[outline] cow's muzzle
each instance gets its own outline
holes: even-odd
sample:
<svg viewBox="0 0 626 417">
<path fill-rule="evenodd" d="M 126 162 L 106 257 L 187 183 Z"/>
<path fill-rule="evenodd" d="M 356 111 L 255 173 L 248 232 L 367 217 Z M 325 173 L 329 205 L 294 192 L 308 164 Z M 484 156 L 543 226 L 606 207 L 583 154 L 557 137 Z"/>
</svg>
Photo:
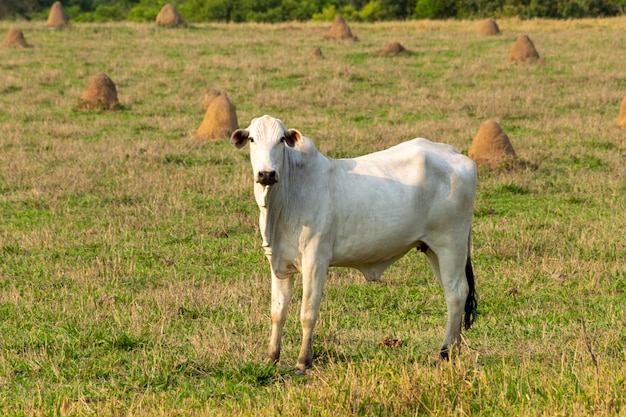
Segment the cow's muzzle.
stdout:
<svg viewBox="0 0 626 417">
<path fill-rule="evenodd" d="M 262 185 L 271 185 L 275 184 L 278 180 L 277 179 L 276 172 L 274 171 L 259 171 L 257 175 L 256 182 L 261 184 Z"/>
</svg>

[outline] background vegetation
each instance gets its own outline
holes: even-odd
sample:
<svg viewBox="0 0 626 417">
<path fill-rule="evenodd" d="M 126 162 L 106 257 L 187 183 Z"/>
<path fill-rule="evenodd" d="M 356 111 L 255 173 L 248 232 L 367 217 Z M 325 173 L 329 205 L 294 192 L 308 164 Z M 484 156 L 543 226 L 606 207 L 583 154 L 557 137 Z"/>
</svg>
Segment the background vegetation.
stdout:
<svg viewBox="0 0 626 417">
<path fill-rule="evenodd" d="M 98 22 L 127 20 L 134 21 L 153 21 L 164 3 L 174 4 L 188 22 L 276 22 L 318 20 L 331 20 L 339 11 L 348 21 L 364 21 L 368 22 L 389 20 L 503 17 L 537 18 L 564 18 L 603 17 L 625 14 L 626 0 L 348 0 L 137 0 L 61 0 L 67 13 L 74 21 L 94 21 Z M 0 18 L 40 18 L 48 12 L 54 0 L 4 0 L 0 5 Z"/>
<path fill-rule="evenodd" d="M 43 21 L 18 22 L 32 48 L 0 50 L 0 413 L 7 415 L 110 415 L 114 416 L 299 415 L 457 415 L 610 416 L 626 414 L 626 366 L 626 132 L 615 125 L 619 106 L 626 92 L 624 18 L 565 21 L 500 19 L 501 36 L 478 37 L 478 21 L 416 21 L 350 25 L 360 42 L 325 41 L 329 23 L 248 24 L 195 24 L 185 29 L 162 29 L 148 23 L 74 23 L 65 30 L 46 30 Z M 305 378 L 293 375 L 299 345 L 298 296 L 293 301 L 280 364 L 271 368 L 263 360 L 269 333 L 269 273 L 261 248 L 247 151 L 236 150 L 225 141 L 203 143 L 191 138 L 205 112 L 197 103 L 207 88 L 226 89 L 237 110 L 242 127 L 259 114 L 272 114 L 313 139 L 320 149 L 333 157 L 349 157 L 375 151 L 416 136 L 452 144 L 465 153 L 483 120 L 498 120 L 526 168 L 510 171 L 481 171 L 475 214 L 473 251 L 480 312 L 459 357 L 443 364 L 436 361 L 445 321 L 444 299 L 423 255 L 414 250 L 386 273 L 381 283 L 367 283 L 357 272 L 334 268 L 329 275 L 314 343 L 314 367 Z M 121 112 L 79 112 L 74 109 L 89 78 L 103 71 L 117 84 Z M 507 64 L 508 50 L 521 32 L 530 35 L 543 61 L 533 64 Z M 394 40 L 411 51 L 405 56 L 381 56 L 376 52 Z M 401 346 L 389 347 L 379 342 L 385 338 L 402 340 Z M 310 58 L 315 47 L 321 47 L 325 59 Z M 0 22 L 0 34 L 16 23 Z"/>
</svg>

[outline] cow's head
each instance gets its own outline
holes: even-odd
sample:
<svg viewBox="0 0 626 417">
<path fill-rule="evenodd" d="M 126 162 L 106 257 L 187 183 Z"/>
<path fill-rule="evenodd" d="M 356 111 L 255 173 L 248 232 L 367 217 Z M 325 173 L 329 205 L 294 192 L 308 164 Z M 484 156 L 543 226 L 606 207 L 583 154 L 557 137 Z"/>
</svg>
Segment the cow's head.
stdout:
<svg viewBox="0 0 626 417">
<path fill-rule="evenodd" d="M 255 182 L 267 186 L 272 185 L 278 182 L 280 178 L 280 173 L 286 153 L 285 147 L 295 147 L 302 139 L 302 135 L 297 130 L 285 128 L 281 121 L 268 115 L 265 115 L 261 117 L 253 119 L 249 127 L 245 129 L 238 129 L 233 132 L 230 139 L 231 144 L 237 148 L 241 148 L 250 142 L 250 156 L 253 169 Z"/>
</svg>

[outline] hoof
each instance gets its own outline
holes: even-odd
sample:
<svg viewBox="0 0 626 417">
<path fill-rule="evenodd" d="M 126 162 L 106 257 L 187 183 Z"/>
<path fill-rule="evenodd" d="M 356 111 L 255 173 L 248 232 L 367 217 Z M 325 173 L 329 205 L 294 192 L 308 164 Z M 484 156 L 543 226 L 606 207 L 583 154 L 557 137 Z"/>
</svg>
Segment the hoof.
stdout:
<svg viewBox="0 0 626 417">
<path fill-rule="evenodd" d="M 440 352 L 440 360 L 445 361 L 449 361 L 449 350 L 447 346 L 443 346 Z"/>
</svg>

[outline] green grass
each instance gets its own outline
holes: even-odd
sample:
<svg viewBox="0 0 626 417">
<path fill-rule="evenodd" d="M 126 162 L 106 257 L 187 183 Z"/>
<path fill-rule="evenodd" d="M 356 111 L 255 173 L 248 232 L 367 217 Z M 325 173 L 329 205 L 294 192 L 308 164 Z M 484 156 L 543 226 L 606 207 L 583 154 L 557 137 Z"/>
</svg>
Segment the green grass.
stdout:
<svg viewBox="0 0 626 417">
<path fill-rule="evenodd" d="M 326 41 L 324 23 L 197 25 L 188 29 L 162 30 L 148 24 L 73 24 L 69 30 L 49 31 L 39 22 L 18 22 L 33 49 L 0 49 L 0 410 L 7 415 L 288 415 L 439 415 L 626 416 L 626 266 L 626 132 L 615 123 L 626 88 L 622 62 L 624 18 L 575 21 L 498 21 L 503 34 L 495 39 L 478 37 L 476 22 L 401 22 L 353 25 L 360 42 Z M 446 314 L 443 296 L 423 256 L 415 250 L 390 268 L 379 283 L 367 283 L 355 270 L 331 269 L 313 344 L 314 368 L 303 378 L 293 372 L 300 344 L 299 291 L 295 295 L 284 337 L 282 361 L 274 368 L 263 361 L 269 334 L 269 272 L 262 250 L 247 151 L 236 150 L 226 141 L 200 143 L 192 137 L 205 115 L 197 103 L 208 88 L 225 89 L 237 110 L 240 126 L 267 112 L 302 132 L 331 157 L 352 157 L 419 136 L 451 144 L 466 153 L 482 121 L 495 118 L 507 133 L 522 164 L 517 170 L 480 171 L 473 234 L 473 255 L 480 311 L 473 329 L 464 333 L 464 346 L 449 364 L 437 362 Z M 113 112 L 77 112 L 76 102 L 91 76 L 104 71 L 116 84 L 122 110 Z M 520 32 L 529 34 L 543 60 L 536 64 L 507 64 L 508 50 Z M 376 52 L 392 41 L 401 42 L 411 53 L 398 57 L 379 56 Z M 387 347 L 383 338 L 401 339 L 401 346 Z M 322 47 L 324 60 L 310 57 L 315 47 Z M 0 33 L 16 23 L 0 22 Z"/>
</svg>

